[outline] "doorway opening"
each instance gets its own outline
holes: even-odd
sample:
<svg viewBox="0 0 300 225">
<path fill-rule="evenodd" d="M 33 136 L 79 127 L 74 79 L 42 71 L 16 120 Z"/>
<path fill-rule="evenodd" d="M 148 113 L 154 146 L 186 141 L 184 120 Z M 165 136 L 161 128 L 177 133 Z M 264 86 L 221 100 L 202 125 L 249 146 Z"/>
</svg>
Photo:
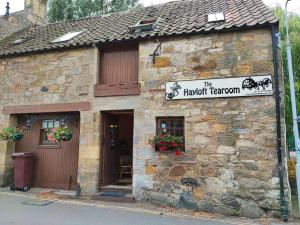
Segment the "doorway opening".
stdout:
<svg viewBox="0 0 300 225">
<path fill-rule="evenodd" d="M 100 172 L 99 186 L 102 191 L 106 189 L 115 189 L 122 190 L 126 192 L 131 192 L 132 188 L 132 177 L 133 171 L 132 167 L 133 151 L 133 129 L 134 119 L 133 110 L 124 110 L 122 111 L 106 111 L 101 113 L 101 119 L 102 123 L 101 130 L 101 151 Z"/>
</svg>

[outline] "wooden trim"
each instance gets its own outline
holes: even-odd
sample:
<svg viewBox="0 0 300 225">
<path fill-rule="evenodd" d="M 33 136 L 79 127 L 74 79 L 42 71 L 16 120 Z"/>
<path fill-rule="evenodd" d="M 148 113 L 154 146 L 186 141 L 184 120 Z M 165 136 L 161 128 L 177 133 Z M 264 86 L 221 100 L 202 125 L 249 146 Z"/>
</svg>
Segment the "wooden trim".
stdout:
<svg viewBox="0 0 300 225">
<path fill-rule="evenodd" d="M 30 105 L 10 106 L 4 106 L 2 112 L 4 115 L 15 114 L 34 113 L 38 113 L 59 112 L 70 112 L 85 111 L 89 111 L 91 110 L 91 106 L 90 102 L 76 102 L 74 103 L 70 103 L 54 104 L 50 104 Z"/>
<path fill-rule="evenodd" d="M 137 95 L 138 95 L 141 93 L 141 89 L 140 84 L 131 84 L 113 85 L 104 85 L 98 84 L 94 86 L 94 96 L 96 97 L 115 96 Z"/>
</svg>

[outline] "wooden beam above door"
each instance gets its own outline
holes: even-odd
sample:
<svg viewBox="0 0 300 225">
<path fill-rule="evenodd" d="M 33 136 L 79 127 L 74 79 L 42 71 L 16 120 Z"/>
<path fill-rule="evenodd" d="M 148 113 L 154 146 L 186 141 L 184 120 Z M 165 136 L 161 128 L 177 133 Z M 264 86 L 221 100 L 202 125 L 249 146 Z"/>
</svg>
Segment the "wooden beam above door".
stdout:
<svg viewBox="0 0 300 225">
<path fill-rule="evenodd" d="M 91 110 L 91 106 L 90 102 L 73 102 L 75 103 L 70 103 L 50 104 L 29 105 L 9 106 L 4 106 L 2 112 L 2 113 L 6 115 L 13 114 L 35 113 L 39 113 L 58 112 L 68 112 L 85 111 L 89 111 Z"/>
</svg>

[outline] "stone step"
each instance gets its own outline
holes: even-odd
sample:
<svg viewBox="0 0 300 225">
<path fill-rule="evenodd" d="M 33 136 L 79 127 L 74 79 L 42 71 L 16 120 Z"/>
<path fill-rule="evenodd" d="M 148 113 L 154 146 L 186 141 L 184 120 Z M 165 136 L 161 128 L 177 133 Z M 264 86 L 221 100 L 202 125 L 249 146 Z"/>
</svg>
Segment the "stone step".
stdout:
<svg viewBox="0 0 300 225">
<path fill-rule="evenodd" d="M 113 187 L 107 186 L 108 187 L 103 187 L 99 190 L 102 192 L 121 192 L 128 193 L 132 193 L 132 188 L 117 187 Z"/>
<path fill-rule="evenodd" d="M 101 194 L 109 192 L 112 192 L 110 191 L 102 191 L 92 196 L 92 199 L 95 200 L 103 201 L 114 202 L 135 203 L 135 199 L 131 193 L 130 193 L 122 192 L 126 194 L 123 196 L 110 196 L 104 195 L 106 196 L 101 195 Z M 116 190 L 112 190 L 115 192 L 116 192 Z"/>
</svg>

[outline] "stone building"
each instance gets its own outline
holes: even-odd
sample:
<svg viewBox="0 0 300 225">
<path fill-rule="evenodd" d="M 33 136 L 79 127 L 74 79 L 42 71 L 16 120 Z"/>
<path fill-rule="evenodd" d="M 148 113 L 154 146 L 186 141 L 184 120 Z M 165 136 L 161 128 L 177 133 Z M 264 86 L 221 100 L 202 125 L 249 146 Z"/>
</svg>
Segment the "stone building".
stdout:
<svg viewBox="0 0 300 225">
<path fill-rule="evenodd" d="M 281 208 L 289 207 L 288 189 L 285 178 L 283 125 L 284 121 L 279 92 L 283 87 L 279 74 L 275 34 L 278 28 L 278 21 L 262 1 L 242 0 L 219 1 L 184 0 L 123 12 L 75 20 L 26 29 L 0 42 L 0 127 L 18 126 L 24 129 L 24 138 L 15 144 L 8 142 L 0 143 L 0 183 L 4 185 L 10 183 L 12 167 L 10 156 L 12 152 L 30 151 L 37 155 L 34 186 L 51 188 L 74 189 L 79 184 L 83 194 L 94 194 L 100 191 L 127 189 L 139 201 L 149 201 L 155 204 L 174 206 L 241 216 L 257 217 L 267 213 L 277 216 Z M 184 137 L 184 155 L 177 156 L 169 152 L 156 152 L 149 140 L 162 132 Z M 47 132 L 52 128 L 66 123 L 73 129 L 73 137 L 70 142 L 52 143 L 47 140 Z M 124 154 L 132 163 L 132 174 L 120 174 Z"/>
<path fill-rule="evenodd" d="M 35 0 L 33 5 L 33 0 L 25 0 L 24 3 L 24 10 L 12 13 L 10 13 L 10 7 L 9 3 L 7 3 L 6 10 L 1 8 L 1 12 L 6 12 L 2 14 L 4 15 L 0 15 L 0 40 L 4 38 L 9 36 L 14 33 L 22 30 L 30 26 L 35 25 L 39 25 L 46 24 L 47 22 L 46 10 L 47 8 L 47 1 L 45 0 Z"/>
</svg>

